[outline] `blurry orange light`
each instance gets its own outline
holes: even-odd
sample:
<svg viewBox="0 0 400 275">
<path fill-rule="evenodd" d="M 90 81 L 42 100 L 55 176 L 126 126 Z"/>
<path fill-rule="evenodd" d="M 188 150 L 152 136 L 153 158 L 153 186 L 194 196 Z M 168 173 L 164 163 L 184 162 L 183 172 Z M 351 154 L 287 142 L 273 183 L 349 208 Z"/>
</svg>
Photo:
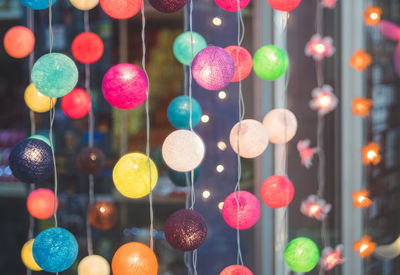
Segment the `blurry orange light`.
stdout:
<svg viewBox="0 0 400 275">
<path fill-rule="evenodd" d="M 370 198 L 368 196 L 368 191 L 364 189 L 365 190 L 358 191 L 354 191 L 353 194 L 353 199 L 354 207 L 359 208 L 359 207 L 366 208 L 370 206 L 372 202 Z"/>
<path fill-rule="evenodd" d="M 360 115 L 364 117 L 368 116 L 370 112 L 373 103 L 372 99 L 362 98 L 355 98 L 353 101 L 352 110 L 353 108 L 353 114 L 356 115 Z"/>
<path fill-rule="evenodd" d="M 376 243 L 372 242 L 371 241 L 371 237 L 367 235 L 366 235 L 360 240 L 355 242 L 353 247 L 354 251 L 358 251 L 360 257 L 363 258 L 368 256 L 371 254 L 372 254 L 376 247 Z"/>
<path fill-rule="evenodd" d="M 364 12 L 364 18 L 365 24 L 369 25 L 371 26 L 376 25 L 380 22 L 381 18 L 381 14 L 382 12 L 381 8 L 380 8 L 376 6 L 369 6 Z"/>
<path fill-rule="evenodd" d="M 376 165 L 380 163 L 381 159 L 381 156 L 379 152 L 380 151 L 380 147 L 377 143 L 371 142 L 362 148 L 363 163 L 367 165 L 370 164 Z"/>
</svg>

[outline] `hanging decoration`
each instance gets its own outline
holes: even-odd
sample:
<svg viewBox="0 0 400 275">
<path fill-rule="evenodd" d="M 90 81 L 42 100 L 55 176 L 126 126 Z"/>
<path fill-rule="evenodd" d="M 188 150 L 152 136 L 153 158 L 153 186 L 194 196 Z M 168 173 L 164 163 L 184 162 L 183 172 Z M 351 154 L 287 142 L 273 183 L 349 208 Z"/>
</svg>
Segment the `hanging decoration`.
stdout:
<svg viewBox="0 0 400 275">
<path fill-rule="evenodd" d="M 127 19 L 132 17 L 136 15 L 140 10 L 143 4 L 143 0 L 100 0 L 100 5 L 104 12 L 111 17 L 115 19 Z"/>
<path fill-rule="evenodd" d="M 24 100 L 29 109 L 35 112 L 40 113 L 48 112 L 52 107 L 56 104 L 57 98 L 51 98 L 45 95 L 44 95 L 37 90 L 33 83 L 30 83 L 25 90 L 24 96 Z"/>
<path fill-rule="evenodd" d="M 94 8 L 99 4 L 99 0 L 69 0 L 72 6 L 73 6 L 79 10 L 86 11 L 90 10 Z"/>
<path fill-rule="evenodd" d="M 292 271 L 300 273 L 305 273 L 311 271 L 318 264 L 319 258 L 319 251 L 317 246 L 311 239 L 303 237 L 298 237 L 289 242 L 285 250 L 284 254 L 284 258 L 286 262 Z"/>
<path fill-rule="evenodd" d="M 191 172 L 178 172 L 170 168 L 168 168 L 168 175 L 172 182 L 177 186 L 182 187 L 186 187 L 187 185 L 187 181 L 188 177 L 190 180 L 191 176 Z M 193 183 L 197 183 L 196 182 L 199 177 L 200 173 L 200 169 L 198 166 L 193 172 Z"/>
<path fill-rule="evenodd" d="M 330 248 L 332 247 L 327 247 L 323 249 L 321 257 L 319 262 L 321 270 L 327 271 L 331 270 L 336 266 L 342 264 L 344 261 L 343 254 L 342 249 L 343 251 L 343 245 L 339 245 L 334 249 Z"/>
<path fill-rule="evenodd" d="M 67 116 L 73 119 L 79 119 L 84 117 L 89 113 L 91 106 L 91 101 L 90 97 L 86 91 L 80 88 L 75 88 L 69 93 L 63 97 L 62 98 L 61 103 L 61 107 L 66 116 Z"/>
<path fill-rule="evenodd" d="M 314 155 L 318 149 L 316 148 L 310 148 L 310 140 L 308 139 L 304 139 L 306 140 L 302 140 L 298 141 L 297 145 L 297 149 L 299 152 L 301 160 L 302 165 L 306 167 L 306 168 L 310 168 L 311 167 L 314 156 Z"/>
<path fill-rule="evenodd" d="M 232 57 L 234 61 L 235 67 L 235 73 L 233 77 L 232 82 L 240 82 L 238 81 L 243 80 L 249 76 L 252 70 L 253 64 L 253 60 L 251 55 L 245 48 L 236 46 L 237 45 L 234 45 L 224 48 Z M 240 79 L 239 78 L 239 68 L 240 70 Z"/>
<path fill-rule="evenodd" d="M 354 191 L 352 195 L 353 199 L 353 204 L 355 208 L 368 208 L 372 203 L 371 199 L 368 197 L 369 193 L 368 190 L 364 189 L 360 191 Z"/>
<path fill-rule="evenodd" d="M 381 17 L 382 9 L 376 6 L 374 6 L 370 5 L 364 12 L 363 17 L 364 15 L 364 21 L 366 25 L 372 26 L 377 25 L 380 21 Z"/>
<path fill-rule="evenodd" d="M 92 32 L 83 32 L 76 36 L 73 41 L 71 48 L 72 54 L 76 60 L 84 64 L 92 64 L 98 61 L 102 57 L 104 50 L 104 45 L 102 39 L 96 34 Z"/>
<path fill-rule="evenodd" d="M 367 235 L 366 235 L 362 237 L 362 239 L 355 242 L 353 247 L 354 251 L 357 251 L 360 257 L 363 258 L 364 258 L 372 254 L 374 251 L 376 247 L 376 243 L 372 242 L 371 241 L 371 237 Z"/>
<path fill-rule="evenodd" d="M 307 199 L 302 201 L 300 209 L 301 213 L 309 217 L 314 218 L 321 221 L 325 219 L 326 219 L 327 216 L 331 209 L 331 205 L 327 203 L 324 199 L 322 199 L 315 195 L 309 195 Z"/>
<path fill-rule="evenodd" d="M 367 67 L 371 65 L 372 61 L 372 57 L 368 53 L 363 50 L 356 50 L 350 60 L 350 63 L 351 67 L 352 67 L 359 71 L 364 71 Z"/>
<path fill-rule="evenodd" d="M 194 57 L 202 50 L 207 47 L 207 43 L 204 37 L 200 34 L 196 32 L 191 32 L 187 31 L 179 35 L 175 40 L 173 46 L 173 52 L 178 61 L 184 65 L 188 66 L 191 64 Z M 193 48 L 193 58 L 192 56 L 192 46 Z"/>
<path fill-rule="evenodd" d="M 306 56 L 314 57 L 312 58 L 317 61 L 321 60 L 326 57 L 330 57 L 334 54 L 336 50 L 334 46 L 333 45 L 333 39 L 330 37 L 323 37 L 319 34 L 314 34 L 311 38 L 309 42 L 307 44 L 305 48 L 305 52 Z"/>
<path fill-rule="evenodd" d="M 394 23 L 383 20 L 378 24 L 378 27 L 383 36 L 392 40 L 398 42 L 400 41 L 400 27 Z M 400 43 L 398 43 L 394 54 L 394 58 L 395 68 L 398 75 L 400 75 Z"/>
<path fill-rule="evenodd" d="M 23 264 L 28 268 L 33 271 L 40 271 L 43 269 L 42 268 L 38 266 L 38 265 L 33 257 L 32 251 L 32 247 L 35 239 L 30 239 L 30 240 L 26 242 L 22 248 L 21 252 L 21 256 Z"/>
<path fill-rule="evenodd" d="M 58 200 L 56 200 L 56 203 L 54 202 L 55 198 L 54 193 L 51 189 L 40 188 L 35 190 L 28 195 L 27 202 L 27 208 L 30 215 L 38 219 L 47 219 L 51 218 L 54 212 L 54 204 L 58 209 Z"/>
<path fill-rule="evenodd" d="M 279 208 L 285 207 L 290 204 L 293 199 L 295 192 L 294 187 L 292 183 L 287 177 L 280 175 L 274 175 L 269 177 L 265 180 L 261 186 L 260 194 L 262 199 L 265 204 L 274 209 Z"/>
<path fill-rule="evenodd" d="M 187 4 L 187 0 L 149 0 L 149 2 L 153 8 L 163 13 L 171 13 L 176 12 L 180 10 Z"/>
<path fill-rule="evenodd" d="M 246 267 L 241 265 L 231 265 L 222 270 L 219 274 L 220 275 L 253 275 L 252 271 Z"/>
<path fill-rule="evenodd" d="M 84 147 L 79 153 L 77 159 L 77 165 L 78 167 L 83 173 L 88 174 L 96 174 L 100 172 L 104 167 L 106 158 L 104 152 L 100 149 L 96 147 Z"/>
<path fill-rule="evenodd" d="M 386 245 L 381 245 L 376 247 L 376 248 L 374 251 L 374 256 L 385 259 L 393 259 L 399 256 L 400 254 L 400 235 L 394 242 Z"/>
<path fill-rule="evenodd" d="M 43 10 L 49 8 L 50 1 L 46 0 L 34 0 L 36 1 L 28 0 L 19 0 L 20 3 L 26 7 L 31 9 L 34 10 Z M 51 5 L 53 5 L 56 1 L 57 0 L 51 0 Z"/>
<path fill-rule="evenodd" d="M 274 144 L 281 144 L 289 142 L 295 135 L 297 131 L 297 120 L 294 114 L 290 110 L 286 109 L 273 109 L 267 113 L 263 120 L 263 125 L 267 131 L 269 141 Z"/>
<path fill-rule="evenodd" d="M 321 3 L 321 4 L 324 8 L 333 9 L 336 7 L 337 1 L 338 0 L 322 0 Z"/>
<path fill-rule="evenodd" d="M 291 11 L 297 8 L 299 5 L 301 1 L 302 0 L 268 0 L 268 2 L 271 6 L 272 9 L 280 11 L 287 12 Z"/>
<path fill-rule="evenodd" d="M 364 98 L 354 98 L 352 104 L 353 115 L 359 115 L 363 117 L 365 117 L 369 115 L 372 107 L 373 102 L 372 99 Z"/>
<path fill-rule="evenodd" d="M 117 209 L 113 203 L 108 201 L 98 201 L 91 206 L 88 212 L 88 218 L 90 225 L 99 230 L 108 230 L 115 226 L 118 219 L 118 213 Z"/>
<path fill-rule="evenodd" d="M 197 100 L 193 98 L 191 100 L 188 96 L 184 95 L 183 96 L 179 96 L 173 99 L 173 100 L 168 107 L 167 114 L 168 119 L 173 126 L 178 129 L 190 129 L 190 111 L 191 113 L 191 119 L 192 127 L 195 127 L 200 121 L 202 110 L 200 105 Z M 190 103 L 191 105 L 191 111 L 190 108 Z"/>
<path fill-rule="evenodd" d="M 273 81 L 279 78 L 284 75 L 287 70 L 289 66 L 289 61 L 287 53 L 278 47 L 271 45 L 267 45 L 258 49 L 255 54 L 253 60 L 253 68 L 256 75 L 265 80 Z"/>
<path fill-rule="evenodd" d="M 373 165 L 377 165 L 381 162 L 380 148 L 379 144 L 378 144 L 374 142 L 371 142 L 366 145 L 362 147 L 361 151 L 363 160 L 363 163 L 366 165 L 372 164 Z"/>
<path fill-rule="evenodd" d="M 106 259 L 101 256 L 97 255 L 91 255 L 87 256 L 81 260 L 78 266 L 78 275 L 110 275 L 110 266 Z"/>
<path fill-rule="evenodd" d="M 318 87 L 313 89 L 312 93 L 312 97 L 314 97 L 310 101 L 309 105 L 312 110 L 318 110 L 318 115 L 323 116 L 336 109 L 338 103 L 338 99 L 337 97 L 333 92 L 333 88 L 329 85 L 324 85 L 320 88 Z"/>
<path fill-rule="evenodd" d="M 237 12 L 240 9 L 240 10 L 245 8 L 250 2 L 250 0 L 215 0 L 215 3 L 222 9 L 229 12 Z M 239 9 L 238 8 L 238 2 L 239 4 Z"/>
<path fill-rule="evenodd" d="M 35 43 L 35 36 L 31 30 L 23 26 L 14 26 L 7 31 L 4 37 L 3 42 L 4 48 L 8 55 L 15 58 L 22 58 L 26 57 L 33 51 Z"/>
</svg>

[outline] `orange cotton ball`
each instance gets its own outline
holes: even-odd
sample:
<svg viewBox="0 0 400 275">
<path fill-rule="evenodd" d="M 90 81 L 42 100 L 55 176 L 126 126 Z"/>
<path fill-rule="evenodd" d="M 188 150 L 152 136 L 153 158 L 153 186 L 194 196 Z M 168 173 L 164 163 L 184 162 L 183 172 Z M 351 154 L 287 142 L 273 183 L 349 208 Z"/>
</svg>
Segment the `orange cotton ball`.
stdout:
<svg viewBox="0 0 400 275">
<path fill-rule="evenodd" d="M 97 34 L 90 32 L 81 33 L 75 37 L 72 43 L 71 50 L 73 55 L 76 60 L 84 64 L 91 64 L 96 62 L 102 57 L 104 50 L 104 45 L 102 40 Z"/>
<path fill-rule="evenodd" d="M 100 0 L 100 5 L 104 12 L 111 17 L 117 19 L 127 19 L 132 17 L 137 14 L 140 10 L 143 4 L 143 0 Z"/>
<path fill-rule="evenodd" d="M 39 188 L 30 193 L 27 199 L 27 208 L 30 215 L 38 219 L 48 219 L 53 215 L 54 211 L 54 193 L 51 189 Z M 58 207 L 58 200 L 57 202 L 57 209 Z"/>
<path fill-rule="evenodd" d="M 5 50 L 11 57 L 18 58 L 23 58 L 29 55 L 33 51 L 35 43 L 35 36 L 31 30 L 23 26 L 16 26 L 9 29 L 6 33 L 3 41 Z"/>
<path fill-rule="evenodd" d="M 382 9 L 376 6 L 369 6 L 364 12 L 363 17 L 364 15 L 364 23 L 371 26 L 376 25 L 380 22 L 381 18 Z"/>
<path fill-rule="evenodd" d="M 158 262 L 156 256 L 152 250 L 147 246 L 141 243 L 135 242 L 130 242 L 120 247 L 116 252 L 113 257 L 112 262 L 112 270 L 113 274 L 118 275 L 134 275 L 138 274 L 149 275 L 157 275 L 158 269 Z"/>
<path fill-rule="evenodd" d="M 366 69 L 372 62 L 372 57 L 366 52 L 362 50 L 356 50 L 350 60 L 350 65 L 354 68 L 360 71 L 362 71 Z"/>
</svg>

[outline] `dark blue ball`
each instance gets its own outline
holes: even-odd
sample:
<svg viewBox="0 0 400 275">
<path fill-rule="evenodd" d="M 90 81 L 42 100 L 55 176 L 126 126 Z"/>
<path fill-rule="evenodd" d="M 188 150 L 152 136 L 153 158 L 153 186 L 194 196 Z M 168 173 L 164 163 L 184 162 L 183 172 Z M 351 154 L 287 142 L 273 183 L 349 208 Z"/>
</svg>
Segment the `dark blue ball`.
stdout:
<svg viewBox="0 0 400 275">
<path fill-rule="evenodd" d="M 34 139 L 26 139 L 16 144 L 10 153 L 9 158 L 9 164 L 11 169 L 14 176 L 23 182 L 28 183 L 39 183 L 49 178 L 53 174 L 54 170 L 53 162 L 52 153 L 50 146 L 43 141 L 38 139 L 32 138 Z"/>
<path fill-rule="evenodd" d="M 172 101 L 168 107 L 167 114 L 168 118 L 170 122 L 175 128 L 180 129 L 190 129 L 190 100 L 187 95 L 177 97 Z M 195 127 L 199 122 L 201 117 L 202 111 L 201 107 L 197 100 L 192 97 L 192 127 Z"/>
<path fill-rule="evenodd" d="M 187 178 L 190 186 L 191 183 L 191 172 L 179 172 L 174 170 L 170 168 L 168 168 L 168 173 L 169 177 L 174 184 L 181 187 L 185 187 L 186 185 L 186 180 Z M 196 182 L 199 176 L 200 172 L 200 168 L 199 167 L 194 170 L 194 183 Z"/>
<path fill-rule="evenodd" d="M 157 10 L 164 13 L 172 13 L 177 11 L 181 9 L 186 5 L 187 1 L 188 0 L 149 0 L 149 3 Z"/>
</svg>

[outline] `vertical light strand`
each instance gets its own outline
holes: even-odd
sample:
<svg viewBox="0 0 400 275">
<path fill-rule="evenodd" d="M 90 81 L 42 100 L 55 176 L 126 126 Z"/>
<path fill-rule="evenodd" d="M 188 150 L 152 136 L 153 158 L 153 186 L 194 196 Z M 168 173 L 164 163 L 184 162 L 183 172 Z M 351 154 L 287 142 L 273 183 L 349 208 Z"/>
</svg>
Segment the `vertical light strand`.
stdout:
<svg viewBox="0 0 400 275">
<path fill-rule="evenodd" d="M 119 62 L 122 63 L 128 62 L 128 20 L 119 20 Z M 119 109 L 115 111 L 119 113 L 120 131 L 120 157 L 126 154 L 128 149 L 128 144 L 127 113 L 129 111 Z"/>
</svg>

